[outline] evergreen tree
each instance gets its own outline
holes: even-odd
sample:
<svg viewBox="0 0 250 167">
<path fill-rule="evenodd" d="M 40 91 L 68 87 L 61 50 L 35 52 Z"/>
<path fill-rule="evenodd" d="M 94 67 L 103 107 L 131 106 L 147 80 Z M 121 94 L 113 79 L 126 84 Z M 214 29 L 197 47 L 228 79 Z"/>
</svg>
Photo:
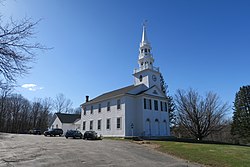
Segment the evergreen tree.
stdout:
<svg viewBox="0 0 250 167">
<path fill-rule="evenodd" d="M 247 140 L 245 141 L 250 142 L 250 85 L 246 86 L 244 86 L 240 87 L 240 90 L 236 93 L 234 105 L 233 121 L 231 131 L 232 135 L 239 138 L 240 139 Z"/>
<path fill-rule="evenodd" d="M 161 89 L 166 96 L 167 93 L 167 87 L 164 79 L 161 73 L 160 75 L 160 79 Z"/>
<path fill-rule="evenodd" d="M 168 102 L 169 117 L 170 126 L 171 128 L 176 125 L 176 119 L 175 104 L 172 96 L 167 96 Z"/>
<path fill-rule="evenodd" d="M 161 89 L 166 96 L 167 96 L 168 102 L 169 119 L 169 120 L 171 128 L 172 127 L 176 124 L 176 117 L 175 108 L 175 104 L 172 96 L 167 95 L 167 86 L 163 77 L 161 73 L 160 78 Z"/>
</svg>

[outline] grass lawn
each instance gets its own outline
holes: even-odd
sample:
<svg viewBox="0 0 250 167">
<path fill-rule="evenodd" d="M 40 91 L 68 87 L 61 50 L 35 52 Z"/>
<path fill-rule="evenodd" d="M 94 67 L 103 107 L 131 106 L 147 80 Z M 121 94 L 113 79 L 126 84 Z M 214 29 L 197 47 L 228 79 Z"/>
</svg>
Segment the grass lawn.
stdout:
<svg viewBox="0 0 250 167">
<path fill-rule="evenodd" d="M 166 152 L 172 155 L 194 162 L 211 166 L 220 167 L 250 167 L 250 147 L 242 146 L 225 145 L 213 144 L 201 144 L 187 143 L 181 142 L 161 141 L 152 141 L 151 143 L 161 146 L 157 149 L 162 152 Z"/>
</svg>

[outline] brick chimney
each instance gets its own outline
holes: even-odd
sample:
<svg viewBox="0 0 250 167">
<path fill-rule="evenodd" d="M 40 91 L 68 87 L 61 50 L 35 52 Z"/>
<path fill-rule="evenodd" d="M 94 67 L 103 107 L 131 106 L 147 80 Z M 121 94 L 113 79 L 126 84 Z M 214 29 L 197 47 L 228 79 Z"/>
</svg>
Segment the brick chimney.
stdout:
<svg viewBox="0 0 250 167">
<path fill-rule="evenodd" d="M 89 100 L 89 96 L 86 96 L 86 102 L 90 101 Z"/>
</svg>

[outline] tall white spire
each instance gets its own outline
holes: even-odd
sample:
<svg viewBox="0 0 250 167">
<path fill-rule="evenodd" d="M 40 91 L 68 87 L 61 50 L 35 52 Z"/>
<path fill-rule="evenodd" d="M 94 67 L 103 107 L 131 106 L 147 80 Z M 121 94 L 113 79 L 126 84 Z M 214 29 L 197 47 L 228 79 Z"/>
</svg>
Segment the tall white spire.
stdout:
<svg viewBox="0 0 250 167">
<path fill-rule="evenodd" d="M 134 70 L 134 85 L 138 85 L 143 84 L 149 88 L 155 85 L 159 88 L 160 88 L 160 75 L 159 68 L 155 67 L 154 68 L 153 62 L 154 64 L 154 58 L 153 58 L 151 45 L 147 37 L 147 33 L 146 30 L 147 30 L 145 22 L 143 24 L 142 38 L 140 44 L 139 51 L 138 62 L 139 68 Z"/>
<path fill-rule="evenodd" d="M 146 27 L 146 20 L 143 24 L 143 29 L 142 36 L 141 45 L 145 44 L 149 44 L 149 42 L 147 38 Z"/>
<path fill-rule="evenodd" d="M 149 41 L 148 41 L 146 29 L 146 22 L 145 20 L 143 24 L 142 39 L 140 44 L 139 53 L 139 58 L 138 63 L 140 68 L 143 69 L 148 68 L 152 68 L 153 66 L 154 59 L 152 55 L 151 50 L 152 49 Z"/>
</svg>

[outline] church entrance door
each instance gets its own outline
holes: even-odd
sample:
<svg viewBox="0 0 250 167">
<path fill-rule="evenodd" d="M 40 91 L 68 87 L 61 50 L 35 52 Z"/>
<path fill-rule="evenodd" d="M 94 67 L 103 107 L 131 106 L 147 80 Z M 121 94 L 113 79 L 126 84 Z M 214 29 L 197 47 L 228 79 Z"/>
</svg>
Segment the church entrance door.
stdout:
<svg viewBox="0 0 250 167">
<path fill-rule="evenodd" d="M 151 136 L 151 124 L 150 119 L 147 119 L 146 121 L 145 132 L 146 137 L 147 136 Z"/>
</svg>

